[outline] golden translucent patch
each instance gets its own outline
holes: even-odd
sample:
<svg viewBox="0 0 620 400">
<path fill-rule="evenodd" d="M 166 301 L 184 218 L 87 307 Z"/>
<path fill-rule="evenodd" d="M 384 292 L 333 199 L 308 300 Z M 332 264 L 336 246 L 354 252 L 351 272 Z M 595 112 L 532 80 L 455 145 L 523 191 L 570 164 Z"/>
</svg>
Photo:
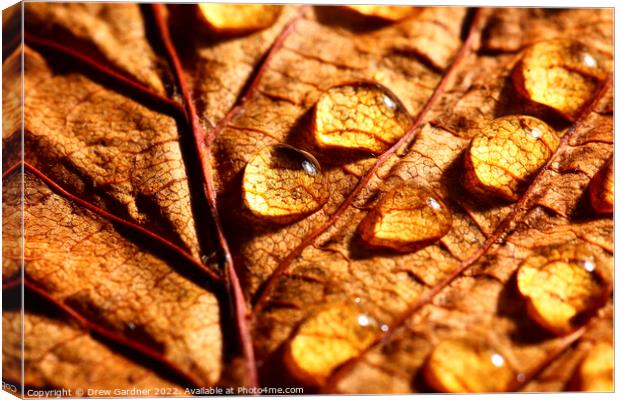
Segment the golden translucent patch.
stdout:
<svg viewBox="0 0 620 400">
<path fill-rule="evenodd" d="M 246 167 L 243 176 L 242 189 L 245 206 L 255 215 L 269 220 L 273 222 L 286 223 L 300 219 L 320 209 L 328 199 L 329 193 L 319 163 L 311 154 L 287 145 L 276 145 L 267 147 L 260 151 Z"/>
<path fill-rule="evenodd" d="M 614 391 L 614 351 L 613 346 L 609 343 L 601 342 L 593 345 L 579 367 L 577 372 L 577 376 L 580 387 L 580 390 L 592 392 L 610 392 Z"/>
<path fill-rule="evenodd" d="M 427 383 L 434 389 L 441 392 L 456 393 L 478 393 L 506 391 L 514 378 L 514 372 L 507 363 L 504 357 L 484 342 L 476 342 L 465 339 L 449 339 L 441 342 L 434 348 L 424 367 L 424 376 Z"/>
<path fill-rule="evenodd" d="M 304 321 L 288 344 L 285 357 L 288 365 L 297 378 L 311 385 L 322 385 L 331 374 L 336 367 L 357 356 L 370 345 L 381 331 L 375 320 L 355 307 L 343 304 L 337 304 L 326 308 Z"/>
<path fill-rule="evenodd" d="M 452 223 L 451 213 L 438 196 L 429 190 L 419 186 L 409 184 L 395 189 L 387 193 L 362 221 L 359 228 L 361 239 L 371 246 L 387 248 L 402 252 L 413 251 L 436 241 L 445 235 L 450 230 Z"/>
<path fill-rule="evenodd" d="M 399 6 L 391 6 L 369 5 L 349 5 L 345 7 L 363 15 L 383 19 L 389 21 L 396 21 L 419 14 L 421 7 Z"/>
<path fill-rule="evenodd" d="M 539 42 L 531 46 L 524 52 L 521 60 L 517 65 L 513 73 L 513 80 L 518 91 L 533 101 L 551 107 L 572 120 L 583 105 L 589 100 L 596 90 L 600 81 L 604 80 L 607 74 L 600 56 L 591 51 L 584 45 L 578 42 L 561 40 Z"/>
<path fill-rule="evenodd" d="M 542 121 L 534 117 L 515 115 L 498 118 L 478 129 L 465 154 L 465 184 L 470 191 L 493 195 L 511 201 L 517 200 L 520 194 L 530 182 L 532 177 L 548 160 L 559 145 L 559 139 L 554 130 Z"/>
<path fill-rule="evenodd" d="M 572 332 L 585 322 L 599 308 L 604 304 L 610 293 L 611 287 L 606 270 L 598 265 L 597 258 L 582 245 L 567 244 L 563 246 L 547 248 L 527 258 L 520 266 L 517 275 L 517 286 L 520 293 L 526 300 L 527 304 L 528 315 L 541 326 L 555 334 L 562 335 Z"/>
<path fill-rule="evenodd" d="M 282 10 L 282 6 L 276 5 L 252 4 L 233 4 L 201 3 L 199 7 L 200 12 L 207 24 L 215 31 L 225 33 L 240 33 L 249 32 L 266 28 L 272 25 L 278 18 Z"/>
<path fill-rule="evenodd" d="M 319 147 L 326 149 L 337 149 L 354 150 L 375 153 L 380 153 L 386 150 L 403 136 L 411 124 L 410 116 L 400 101 L 387 88 L 375 83 L 362 82 L 354 84 L 333 87 L 321 96 L 317 102 L 314 113 L 313 128 L 314 140 Z"/>
<path fill-rule="evenodd" d="M 602 214 L 606 214 L 613 213 L 614 199 L 614 170 L 613 159 L 609 159 L 595 175 L 590 184 L 590 201 L 595 211 Z"/>
</svg>

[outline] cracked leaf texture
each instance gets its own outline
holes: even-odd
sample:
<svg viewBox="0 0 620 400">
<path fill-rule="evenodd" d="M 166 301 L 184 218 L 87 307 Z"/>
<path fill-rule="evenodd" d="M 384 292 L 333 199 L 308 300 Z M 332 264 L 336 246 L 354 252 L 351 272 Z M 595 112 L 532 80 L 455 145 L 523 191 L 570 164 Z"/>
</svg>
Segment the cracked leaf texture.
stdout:
<svg viewBox="0 0 620 400">
<path fill-rule="evenodd" d="M 89 3 L 26 3 L 24 49 L 8 41 L 3 50 L 3 276 L 5 303 L 3 314 L 3 379 L 20 386 L 20 334 L 25 336 L 25 388 L 169 388 L 173 389 L 242 386 L 255 370 L 260 386 L 303 387 L 306 393 L 406 393 L 419 392 L 611 390 L 613 327 L 613 85 L 606 78 L 613 69 L 613 9 L 571 9 L 353 6 Z M 20 77 L 22 54 L 24 59 L 24 150 L 21 154 Z M 18 298 L 23 283 L 26 297 L 23 332 Z M 238 274 L 240 289 L 233 301 L 230 289 L 236 284 L 230 268 Z M 24 225 L 23 282 L 21 276 L 22 221 Z M 472 373 L 462 378 L 458 365 Z"/>
</svg>

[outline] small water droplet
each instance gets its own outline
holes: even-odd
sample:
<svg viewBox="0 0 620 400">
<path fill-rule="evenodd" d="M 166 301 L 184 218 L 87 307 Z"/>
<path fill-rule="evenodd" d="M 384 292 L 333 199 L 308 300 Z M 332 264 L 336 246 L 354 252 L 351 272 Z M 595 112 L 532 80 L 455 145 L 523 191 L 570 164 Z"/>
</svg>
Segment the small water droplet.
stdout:
<svg viewBox="0 0 620 400">
<path fill-rule="evenodd" d="M 282 144 L 263 148 L 245 168 L 242 185 L 243 191 L 244 203 L 254 215 L 279 223 L 289 223 L 302 218 L 320 209 L 325 203 L 329 196 L 324 177 L 318 162 L 311 154 L 288 145 Z"/>
<path fill-rule="evenodd" d="M 488 343 L 478 340 L 463 338 L 456 338 L 443 340 L 434 348 L 424 367 L 424 376 L 428 384 L 438 391 L 452 393 L 472 392 L 476 393 L 505 391 L 514 380 L 514 372 L 505 361 L 503 357 L 492 348 Z"/>
<path fill-rule="evenodd" d="M 389 326 L 386 324 L 381 324 L 380 328 L 382 332 L 386 332 L 389 331 Z"/>
<path fill-rule="evenodd" d="M 582 244 L 570 243 L 562 245 L 544 248 L 527 257 L 520 266 L 517 275 L 517 287 L 521 295 L 527 299 L 528 309 L 528 315 L 541 326 L 554 333 L 560 335 L 568 334 L 586 322 L 593 313 L 604 304 L 611 289 L 609 273 L 603 268 L 597 268 L 597 263 L 594 258 L 594 249 L 590 249 Z"/>
<path fill-rule="evenodd" d="M 559 139 L 554 130 L 541 120 L 529 116 L 513 115 L 496 119 L 481 127 L 476 128 L 470 133 L 474 136 L 465 154 L 465 185 L 470 192 L 486 195 L 491 195 L 507 200 L 516 201 L 536 172 L 545 164 L 559 144 Z"/>
<path fill-rule="evenodd" d="M 355 297 L 354 301 L 356 304 L 360 304 L 361 302 L 361 298 L 359 297 Z"/>
<path fill-rule="evenodd" d="M 374 154 L 383 152 L 403 136 L 411 124 L 411 117 L 402 104 L 388 89 L 377 83 L 363 82 L 344 85 L 335 86 L 327 90 L 317 101 L 314 110 L 312 135 L 314 143 L 320 148 L 328 150 L 354 150 Z"/>
<path fill-rule="evenodd" d="M 130 322 L 128 324 L 127 322 L 127 327 L 131 330 L 135 330 L 136 326 L 134 323 Z"/>
<path fill-rule="evenodd" d="M 270 26 L 276 21 L 282 10 L 282 6 L 276 5 L 252 4 L 227 4 L 203 3 L 198 5 L 203 19 L 211 29 L 219 33 L 232 34 L 244 33 L 258 30 L 266 28 Z"/>
<path fill-rule="evenodd" d="M 359 306 L 347 303 L 329 305 L 304 320 L 297 329 L 287 348 L 286 363 L 292 363 L 291 370 L 302 381 L 314 385 L 323 384 L 336 368 L 347 361 L 357 356 L 372 343 L 380 333 L 374 318 L 367 314 L 359 312 Z"/>
<path fill-rule="evenodd" d="M 569 119 L 574 119 L 577 113 L 596 91 L 599 83 L 605 79 L 607 72 L 596 55 L 580 42 L 565 40 L 549 40 L 535 43 L 524 51 L 522 59 L 513 72 L 513 81 L 517 90 L 523 95 L 534 102 L 550 107 L 558 111 Z"/>
<path fill-rule="evenodd" d="M 408 184 L 394 189 L 385 194 L 377 204 L 366 216 L 359 225 L 360 236 L 365 243 L 374 247 L 387 248 L 401 252 L 409 252 L 417 250 L 438 240 L 450 230 L 452 223 L 452 216 L 448 209 L 430 190 L 416 185 Z"/>
<path fill-rule="evenodd" d="M 612 342 L 604 339 L 600 340 L 593 344 L 581 362 L 576 372 L 574 381 L 578 383 L 580 390 L 590 392 L 614 392 L 614 348 Z"/>
<path fill-rule="evenodd" d="M 346 5 L 348 6 L 343 6 L 362 15 L 382 19 L 388 21 L 398 21 L 408 17 L 411 17 L 421 12 L 421 7 L 399 6 L 366 5 Z"/>
</svg>

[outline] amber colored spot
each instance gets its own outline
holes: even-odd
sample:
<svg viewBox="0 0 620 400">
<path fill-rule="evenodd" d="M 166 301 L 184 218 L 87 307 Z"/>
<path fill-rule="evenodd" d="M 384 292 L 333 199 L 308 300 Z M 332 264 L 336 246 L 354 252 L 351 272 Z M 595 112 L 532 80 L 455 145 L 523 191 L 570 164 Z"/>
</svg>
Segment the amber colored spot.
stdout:
<svg viewBox="0 0 620 400">
<path fill-rule="evenodd" d="M 537 118 L 526 116 L 507 116 L 493 120 L 485 126 L 478 129 L 465 155 L 465 184 L 470 191 L 493 195 L 508 200 L 515 201 L 530 181 L 534 173 L 538 171 L 548 160 L 559 145 L 559 138 L 552 128 Z"/>
<path fill-rule="evenodd" d="M 597 261 L 581 246 L 573 245 L 547 248 L 542 251 L 527 258 L 520 266 L 517 275 L 517 284 L 519 292 L 526 299 L 528 314 L 532 319 L 546 329 L 558 335 L 570 333 L 586 322 L 587 318 L 603 305 L 611 289 L 610 282 L 603 269 L 597 266 Z"/>
<path fill-rule="evenodd" d="M 252 4 L 229 4 L 203 3 L 198 5 L 201 13 L 207 23 L 213 30 L 223 33 L 241 33 L 254 31 L 266 28 L 272 25 L 278 18 L 282 10 L 282 6 L 274 5 Z"/>
<path fill-rule="evenodd" d="M 577 375 L 581 390 L 593 392 L 614 392 L 614 351 L 613 346 L 609 343 L 602 342 L 594 344 L 578 368 Z"/>
<path fill-rule="evenodd" d="M 319 147 L 326 149 L 347 149 L 375 153 L 380 153 L 386 150 L 404 135 L 411 123 L 409 114 L 399 100 L 386 88 L 378 84 L 367 82 L 348 85 L 332 87 L 319 98 L 316 105 L 313 124 L 314 140 Z"/>
<path fill-rule="evenodd" d="M 441 342 L 434 348 L 424 367 L 424 376 L 427 383 L 437 391 L 452 393 L 473 393 L 498 392 L 507 390 L 514 377 L 514 373 L 502 355 L 497 352 L 486 343 L 464 339 L 449 339 Z"/>
<path fill-rule="evenodd" d="M 590 201 L 595 211 L 602 214 L 606 214 L 613 213 L 614 199 L 614 170 L 613 159 L 609 159 L 595 175 L 590 184 Z"/>
<path fill-rule="evenodd" d="M 350 5 L 346 6 L 343 6 L 365 16 L 375 17 L 389 21 L 396 21 L 419 14 L 421 7 L 397 6 L 362 5 Z"/>
<path fill-rule="evenodd" d="M 263 148 L 246 167 L 244 173 L 242 187 L 245 206 L 256 216 L 268 219 L 273 222 L 288 223 L 304 217 L 320 209 L 328 199 L 329 195 L 320 166 L 317 160 L 310 154 L 287 145 L 276 145 Z"/>
<path fill-rule="evenodd" d="M 302 323 L 288 345 L 285 357 L 287 363 L 297 378 L 311 385 L 322 385 L 331 374 L 335 368 L 358 355 L 373 342 L 380 331 L 377 323 L 373 318 L 362 312 L 356 307 L 344 304 L 330 306 L 310 317 Z"/>
<path fill-rule="evenodd" d="M 521 61 L 517 65 L 513 73 L 513 80 L 518 91 L 533 101 L 550 107 L 558 111 L 570 119 L 574 117 L 579 110 L 592 96 L 596 90 L 599 83 L 604 80 L 607 73 L 598 55 L 591 51 L 584 45 L 578 42 L 557 40 L 536 43 L 524 51 Z"/>
<path fill-rule="evenodd" d="M 409 184 L 395 189 L 387 193 L 367 215 L 361 223 L 359 229 L 362 240 L 371 246 L 387 248 L 402 252 L 413 251 L 436 241 L 442 237 L 450 230 L 452 223 L 452 216 L 446 206 L 435 193 L 420 186 Z"/>
</svg>

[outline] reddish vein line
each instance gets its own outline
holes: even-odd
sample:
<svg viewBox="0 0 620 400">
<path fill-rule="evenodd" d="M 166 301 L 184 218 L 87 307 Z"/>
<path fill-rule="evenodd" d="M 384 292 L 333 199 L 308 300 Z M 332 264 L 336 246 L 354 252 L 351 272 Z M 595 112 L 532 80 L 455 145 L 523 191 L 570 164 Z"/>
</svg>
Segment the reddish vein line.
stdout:
<svg viewBox="0 0 620 400">
<path fill-rule="evenodd" d="M 73 308 L 61 301 L 51 296 L 42 288 L 26 279 L 22 281 L 24 288 L 35 293 L 47 302 L 66 314 L 77 322 L 84 328 L 90 332 L 95 333 L 108 340 L 131 349 L 171 371 L 185 382 L 197 388 L 202 386 L 201 381 L 190 373 L 182 370 L 160 353 L 142 343 L 142 342 L 128 338 L 118 333 L 90 321 Z M 13 281 L 11 286 L 4 285 L 2 289 L 8 289 L 22 283 L 20 278 L 15 284 Z"/>
<path fill-rule="evenodd" d="M 16 275 L 5 280 L 3 279 L 2 285 L 2 289 L 4 290 L 8 290 L 18 286 L 21 285 L 21 270 L 20 273 L 16 274 Z"/>
<path fill-rule="evenodd" d="M 207 201 L 210 213 L 213 219 L 218 243 L 224 259 L 224 268 L 235 309 L 237 330 L 246 368 L 246 376 L 248 383 L 254 387 L 258 386 L 258 378 L 251 334 L 248 324 L 248 314 L 247 305 L 233 261 L 231 253 L 225 236 L 217 207 L 216 194 L 213 182 L 213 174 L 210 162 L 210 157 L 205 140 L 205 133 L 201 125 L 185 79 L 180 60 L 172 41 L 167 23 L 164 16 L 164 5 L 158 4 L 151 4 L 154 20 L 163 44 L 173 68 L 178 85 L 181 91 L 185 106 L 187 120 L 192 130 L 202 172 L 204 194 Z"/>
<path fill-rule="evenodd" d="M 19 161 L 6 170 L 2 175 L 2 179 L 4 179 L 11 174 L 18 168 L 22 166 L 22 162 L 20 161 Z"/>
<path fill-rule="evenodd" d="M 519 381 L 515 379 L 507 391 L 512 392 L 520 391 L 529 383 L 538 376 L 560 356 L 567 351 L 569 347 L 582 337 L 592 323 L 591 321 L 589 324 L 580 328 L 574 332 L 560 338 L 558 343 L 554 346 L 551 352 L 541 363 L 531 370 L 524 373 L 525 377 Z"/>
<path fill-rule="evenodd" d="M 157 93 L 151 89 L 141 84 L 136 82 L 111 68 L 98 62 L 91 58 L 75 50 L 47 39 L 39 37 L 29 33 L 24 34 L 25 43 L 34 45 L 36 47 L 43 47 L 74 59 L 87 65 L 102 74 L 125 86 L 130 88 L 143 95 L 147 98 L 171 108 L 177 113 L 184 115 L 184 110 L 181 104 Z"/>
<path fill-rule="evenodd" d="M 257 91 L 259 82 L 267 70 L 276 52 L 282 48 L 286 38 L 293 32 L 297 22 L 304 17 L 305 13 L 309 6 L 303 6 L 298 14 L 289 21 L 287 23 L 279 34 L 276 39 L 270 47 L 263 59 L 260 66 L 256 72 L 253 79 L 247 87 L 245 91 L 238 100 L 236 105 L 234 105 L 209 133 L 207 140 L 210 144 L 236 115 L 242 111 L 248 101 L 253 98 Z"/>
<path fill-rule="evenodd" d="M 545 174 L 556 160 L 564 147 L 568 146 L 572 136 L 594 109 L 610 86 L 612 77 L 608 77 L 599 87 L 588 103 L 582 109 L 577 120 L 568 130 L 562 138 L 558 147 L 552 156 L 537 174 L 531 184 L 512 210 L 509 215 L 505 217 L 492 234 L 474 254 L 460 263 L 456 269 L 439 283 L 425 293 L 410 307 L 393 322 L 392 329 L 379 337 L 358 356 L 340 367 L 328 384 L 329 387 L 333 387 L 340 377 L 347 371 L 351 369 L 353 365 L 375 346 L 383 342 L 420 308 L 430 303 L 435 296 L 488 252 L 491 247 L 507 235 L 510 225 L 519 222 L 526 214 L 535 190 Z M 573 341 L 579 338 L 575 337 Z"/>
<path fill-rule="evenodd" d="M 5 171 L 2 177 L 3 179 L 23 165 L 25 170 L 27 170 L 35 175 L 44 182 L 57 193 L 66 198 L 95 213 L 140 233 L 156 241 L 176 253 L 206 274 L 215 282 L 221 282 L 222 278 L 217 275 L 179 246 L 141 226 L 129 221 L 116 216 L 70 193 L 29 163 L 20 161 Z"/>
<path fill-rule="evenodd" d="M 267 281 L 254 306 L 254 316 L 258 315 L 266 305 L 281 276 L 287 269 L 295 258 L 301 254 L 304 249 L 313 243 L 315 239 L 333 225 L 345 212 L 357 196 L 365 187 L 378 170 L 396 151 L 413 137 L 428 113 L 443 93 L 449 81 L 456 72 L 458 65 L 462 62 L 472 45 L 474 38 L 480 27 L 480 12 L 476 11 L 466 40 L 461 47 L 447 71 L 436 87 L 433 93 L 415 119 L 413 123 L 401 139 L 381 155 L 370 169 L 364 174 L 355 187 L 328 220 L 305 237 L 300 244 L 281 261 Z"/>
</svg>

